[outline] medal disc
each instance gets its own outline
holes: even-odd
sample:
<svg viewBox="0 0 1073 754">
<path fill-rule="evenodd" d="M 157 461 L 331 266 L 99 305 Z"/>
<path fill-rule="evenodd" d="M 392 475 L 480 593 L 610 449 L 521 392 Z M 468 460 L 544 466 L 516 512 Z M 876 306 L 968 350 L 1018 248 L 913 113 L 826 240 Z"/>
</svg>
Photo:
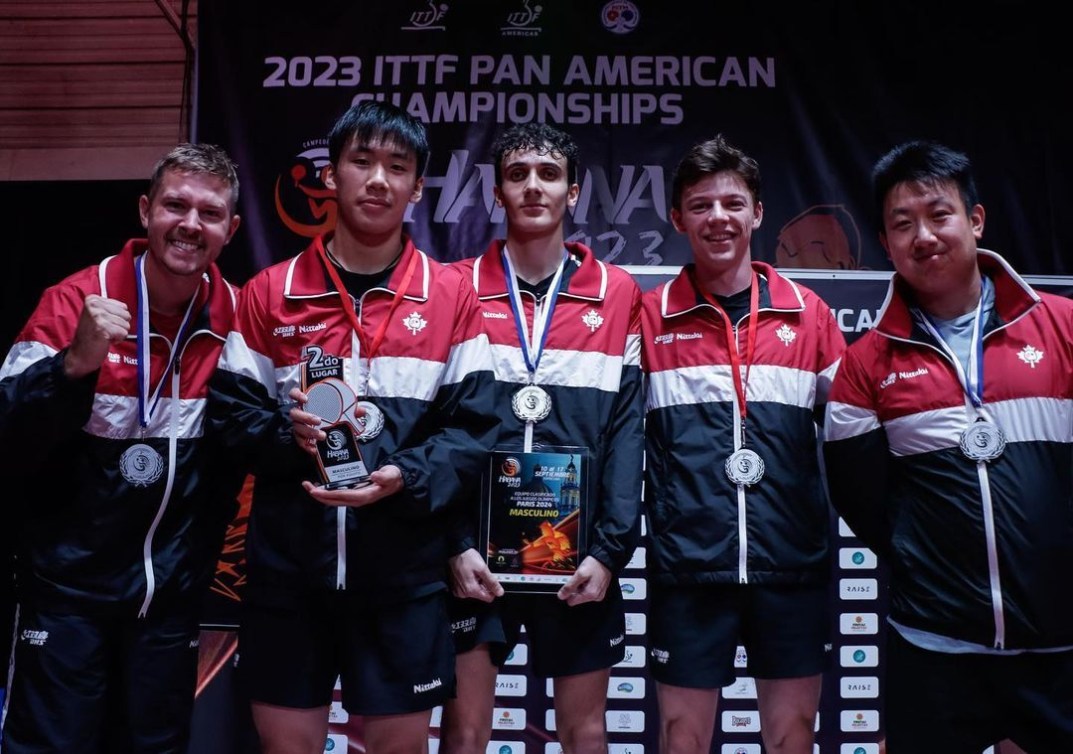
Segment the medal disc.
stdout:
<svg viewBox="0 0 1073 754">
<path fill-rule="evenodd" d="M 977 421 L 966 429 L 960 436 L 959 445 L 962 452 L 967 458 L 977 461 L 988 461 L 999 457 L 1003 452 L 1007 442 L 1003 431 L 994 423 L 986 421 Z"/>
<path fill-rule="evenodd" d="M 745 448 L 738 450 L 726 459 L 724 467 L 729 480 L 738 485 L 753 485 L 763 477 L 765 469 L 764 462 L 757 453 Z"/>
<path fill-rule="evenodd" d="M 527 385 L 515 393 L 512 399 L 512 407 L 516 416 L 523 421 L 530 422 L 539 422 L 549 415 L 551 408 L 551 399 L 547 392 L 538 386 L 534 385 Z"/>
<path fill-rule="evenodd" d="M 142 487 L 147 486 L 157 481 L 161 477 L 164 467 L 164 461 L 161 455 L 149 445 L 138 443 L 127 448 L 120 457 L 119 464 L 122 475 L 132 485 Z"/>
<path fill-rule="evenodd" d="M 365 400 L 357 401 L 357 406 L 362 407 L 366 411 L 364 415 L 356 420 L 356 429 L 358 430 L 357 439 L 363 442 L 368 441 L 379 435 L 384 426 L 385 420 L 384 415 L 381 409 L 370 401 Z"/>
</svg>

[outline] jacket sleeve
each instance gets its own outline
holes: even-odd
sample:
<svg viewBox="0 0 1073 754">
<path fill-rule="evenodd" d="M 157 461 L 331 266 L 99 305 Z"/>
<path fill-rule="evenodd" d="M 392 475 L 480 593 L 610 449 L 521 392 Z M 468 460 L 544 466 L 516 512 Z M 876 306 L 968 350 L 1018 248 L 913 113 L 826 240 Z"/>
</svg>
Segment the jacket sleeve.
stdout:
<svg viewBox="0 0 1073 754">
<path fill-rule="evenodd" d="M 624 351 L 621 379 L 610 421 L 603 438 L 604 455 L 602 468 L 596 469 L 602 494 L 595 511 L 588 552 L 617 575 L 626 567 L 640 538 L 641 492 L 644 454 L 643 385 L 640 364 L 641 338 L 640 333 L 641 291 L 631 279 L 629 291 L 622 291 L 620 295 L 629 296 L 629 328 Z"/>
<path fill-rule="evenodd" d="M 817 334 L 817 383 L 814 407 L 816 422 L 822 425 L 832 385 L 846 348 L 845 338 L 829 306 L 821 299 L 817 298 L 816 316 Z"/>
<path fill-rule="evenodd" d="M 891 526 L 886 498 L 889 458 L 887 435 L 878 418 L 875 396 L 868 373 L 860 360 L 867 350 L 867 341 L 859 341 L 845 353 L 831 389 L 825 420 L 823 453 L 827 485 L 832 504 L 858 538 L 878 555 L 887 556 L 891 549 Z"/>
<path fill-rule="evenodd" d="M 403 473 L 404 489 L 384 502 L 397 515 L 422 517 L 434 512 L 462 506 L 478 498 L 480 491 L 480 476 L 497 428 L 495 417 L 487 403 L 494 377 L 488 340 L 481 326 L 476 296 L 472 288 L 455 269 L 449 268 L 445 275 L 449 275 L 457 304 L 449 356 L 426 424 L 430 429 L 419 444 L 402 448 L 391 454 L 383 463 L 397 465 Z"/>
<path fill-rule="evenodd" d="M 34 311 L 18 335 L 0 370 L 0 439 L 5 449 L 5 464 L 16 468 L 25 463 L 36 464 L 37 460 L 48 456 L 50 450 L 66 442 L 80 431 L 89 419 L 92 411 L 98 371 L 77 379 L 70 379 L 64 373 L 64 357 L 75 331 L 85 297 L 75 286 L 60 284 L 46 290 Z"/>
<path fill-rule="evenodd" d="M 275 363 L 264 345 L 264 328 L 270 319 L 265 316 L 271 302 L 267 300 L 265 279 L 255 276 L 241 291 L 232 328 L 226 340 L 218 367 L 210 383 L 207 415 L 210 428 L 218 445 L 238 467 L 256 475 L 286 476 L 305 475 L 314 470 L 314 462 L 295 445 L 287 411 L 291 406 L 282 404 L 278 397 Z"/>
</svg>

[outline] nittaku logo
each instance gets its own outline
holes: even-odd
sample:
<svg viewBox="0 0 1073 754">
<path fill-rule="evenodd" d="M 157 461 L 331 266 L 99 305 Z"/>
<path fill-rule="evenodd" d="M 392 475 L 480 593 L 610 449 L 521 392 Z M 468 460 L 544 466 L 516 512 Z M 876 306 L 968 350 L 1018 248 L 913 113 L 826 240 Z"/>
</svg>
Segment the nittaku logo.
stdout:
<svg viewBox="0 0 1073 754">
<path fill-rule="evenodd" d="M 627 0 L 613 0 L 603 6 L 601 13 L 601 20 L 606 29 L 616 34 L 626 34 L 632 32 L 638 25 L 640 18 L 640 12 L 634 3 Z"/>
<path fill-rule="evenodd" d="M 420 684 L 414 684 L 413 689 L 413 693 L 418 694 L 427 692 L 443 686 L 441 678 L 435 678 L 429 682 Z"/>
<path fill-rule="evenodd" d="M 497 312 L 483 311 L 481 315 L 485 318 L 496 319 L 507 319 L 508 315 L 503 312 Z"/>
</svg>

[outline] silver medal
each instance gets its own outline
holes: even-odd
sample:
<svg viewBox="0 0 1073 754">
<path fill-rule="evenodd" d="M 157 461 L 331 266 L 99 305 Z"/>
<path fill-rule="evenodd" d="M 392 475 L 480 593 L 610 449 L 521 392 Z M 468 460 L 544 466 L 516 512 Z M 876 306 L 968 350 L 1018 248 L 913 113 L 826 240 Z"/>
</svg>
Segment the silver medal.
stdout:
<svg viewBox="0 0 1073 754">
<path fill-rule="evenodd" d="M 155 482 L 161 477 L 164 467 L 164 461 L 161 455 L 149 445 L 138 443 L 127 448 L 123 453 L 119 461 L 120 470 L 125 480 L 134 486 L 145 487 Z"/>
<path fill-rule="evenodd" d="M 527 422 L 539 422 L 549 415 L 551 408 L 551 399 L 547 392 L 538 386 L 534 385 L 527 385 L 516 392 L 512 398 L 512 407 L 515 414 L 520 420 Z"/>
<path fill-rule="evenodd" d="M 743 448 L 735 452 L 726 459 L 724 466 L 727 476 L 734 484 L 747 486 L 755 484 L 763 477 L 765 469 L 764 462 L 757 453 L 749 449 Z"/>
<path fill-rule="evenodd" d="M 962 452 L 967 458 L 977 461 L 987 461 L 995 459 L 1003 453 L 1007 441 L 1003 431 L 997 425 L 987 421 L 977 421 L 968 427 L 960 436 L 959 445 Z"/>
<path fill-rule="evenodd" d="M 384 426 L 385 420 L 384 415 L 380 408 L 369 401 L 362 400 L 357 402 L 357 406 L 361 407 L 365 410 L 365 414 L 356 420 L 356 427 L 358 430 L 357 439 L 363 442 L 369 441 L 379 435 Z"/>
</svg>

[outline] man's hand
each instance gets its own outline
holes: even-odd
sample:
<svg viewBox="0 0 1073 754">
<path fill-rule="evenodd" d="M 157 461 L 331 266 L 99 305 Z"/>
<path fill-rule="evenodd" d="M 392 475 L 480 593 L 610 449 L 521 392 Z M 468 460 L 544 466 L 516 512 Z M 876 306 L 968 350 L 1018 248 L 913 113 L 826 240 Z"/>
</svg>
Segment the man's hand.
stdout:
<svg viewBox="0 0 1073 754">
<path fill-rule="evenodd" d="M 131 322 L 131 315 L 125 303 L 90 293 L 85 298 L 74 336 L 64 357 L 64 374 L 71 379 L 78 379 L 98 370 L 105 359 L 112 343 L 124 340 L 129 333 Z"/>
<path fill-rule="evenodd" d="M 329 490 L 319 487 L 308 481 L 303 481 L 303 486 L 314 499 L 327 506 L 363 507 L 402 490 L 404 486 L 401 470 L 396 465 L 387 465 L 371 473 L 370 484 L 359 488 Z"/>
<path fill-rule="evenodd" d="M 491 602 L 496 598 L 502 596 L 504 592 L 502 585 L 493 576 L 485 561 L 475 549 L 471 548 L 449 559 L 452 592 L 456 597 L 476 599 L 486 602 Z"/>
<path fill-rule="evenodd" d="M 321 422 L 321 418 L 304 410 L 304 406 L 308 400 L 308 396 L 298 388 L 292 388 L 288 396 L 297 404 L 289 412 L 289 417 L 292 423 L 292 432 L 296 445 L 304 451 L 313 456 L 317 456 L 316 442 L 326 438 L 325 433 L 318 428 Z"/>
<path fill-rule="evenodd" d="M 586 602 L 593 602 L 603 600 L 612 578 L 610 570 L 599 561 L 591 556 L 587 556 L 582 562 L 568 582 L 562 586 L 558 593 L 558 597 L 572 607 Z"/>
</svg>

